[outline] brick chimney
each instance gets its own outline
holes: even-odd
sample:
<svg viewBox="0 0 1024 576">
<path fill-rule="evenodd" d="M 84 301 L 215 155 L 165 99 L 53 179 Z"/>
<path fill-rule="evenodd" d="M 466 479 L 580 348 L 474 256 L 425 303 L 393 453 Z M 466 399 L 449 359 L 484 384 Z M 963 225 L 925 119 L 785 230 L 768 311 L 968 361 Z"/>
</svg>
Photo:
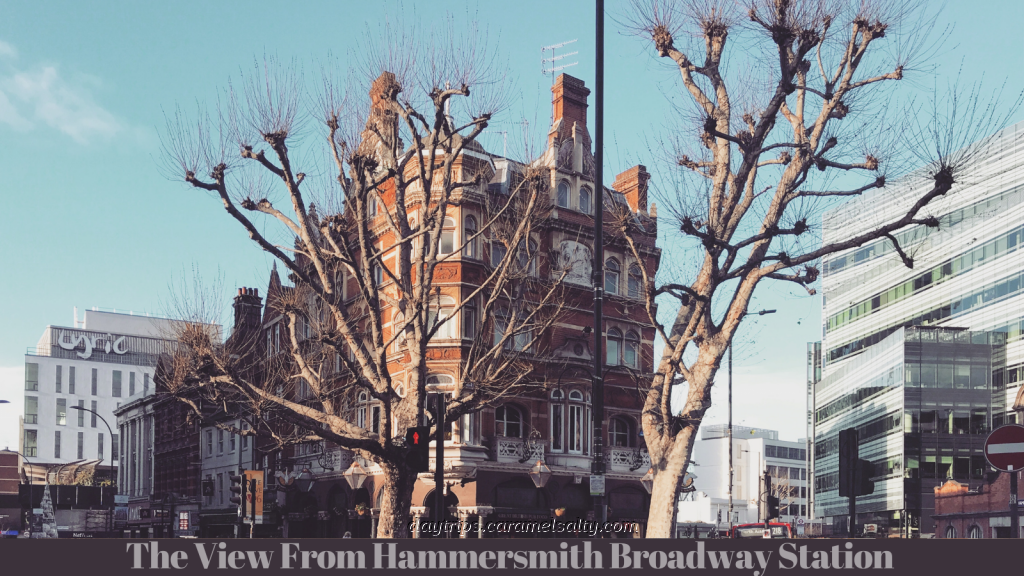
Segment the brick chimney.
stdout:
<svg viewBox="0 0 1024 576">
<path fill-rule="evenodd" d="M 249 330 L 257 330 L 261 327 L 262 305 L 262 300 L 258 295 L 258 289 L 252 288 L 239 288 L 233 304 L 234 312 L 234 332 Z"/>
<path fill-rule="evenodd" d="M 648 205 L 647 193 L 650 176 L 644 165 L 638 165 L 617 175 L 612 187 L 617 191 L 624 194 L 628 204 L 633 212 L 641 212 L 646 213 Z"/>
<path fill-rule="evenodd" d="M 562 141 L 572 136 L 573 127 L 578 123 L 581 128 L 586 129 L 587 101 L 590 91 L 581 80 L 566 74 L 562 74 L 557 77 L 555 84 L 551 89 L 553 94 L 553 117 L 552 128 L 549 134 L 549 147 L 555 139 Z"/>
</svg>

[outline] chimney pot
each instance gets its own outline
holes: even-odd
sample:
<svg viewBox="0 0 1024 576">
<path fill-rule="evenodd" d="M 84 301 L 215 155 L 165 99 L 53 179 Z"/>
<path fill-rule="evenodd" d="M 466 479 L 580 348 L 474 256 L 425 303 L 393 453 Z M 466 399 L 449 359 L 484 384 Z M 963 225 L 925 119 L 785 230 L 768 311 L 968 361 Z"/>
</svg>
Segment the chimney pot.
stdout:
<svg viewBox="0 0 1024 576">
<path fill-rule="evenodd" d="M 239 296 L 243 295 L 243 292 L 244 288 L 239 288 L 238 290 L 238 294 Z"/>
</svg>

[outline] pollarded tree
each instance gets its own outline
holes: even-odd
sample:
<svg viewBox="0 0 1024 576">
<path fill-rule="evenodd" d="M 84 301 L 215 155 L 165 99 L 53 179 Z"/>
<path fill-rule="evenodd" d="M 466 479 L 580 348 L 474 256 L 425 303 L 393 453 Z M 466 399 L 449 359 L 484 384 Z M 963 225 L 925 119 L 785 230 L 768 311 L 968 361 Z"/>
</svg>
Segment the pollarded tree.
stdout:
<svg viewBox="0 0 1024 576">
<path fill-rule="evenodd" d="M 894 232 L 911 225 L 938 226 L 938 221 L 921 210 L 952 189 L 975 149 L 964 147 L 1001 124 L 992 106 L 979 108 L 972 98 L 950 97 L 946 117 L 938 113 L 927 123 L 916 123 L 908 108 L 897 107 L 891 88 L 916 71 L 917 58 L 928 55 L 924 3 L 826 0 L 688 0 L 674 3 L 636 0 L 626 24 L 652 41 L 657 55 L 670 60 L 681 77 L 681 96 L 693 107 L 692 126 L 678 131 L 673 139 L 680 143 L 672 161 L 684 173 L 675 188 L 661 193 L 682 234 L 679 253 L 693 258 L 685 277 L 662 283 L 648 294 L 649 305 L 659 296 L 674 298 L 678 306 L 672 322 L 656 324 L 666 345 L 644 407 L 643 426 L 655 473 L 647 535 L 667 538 L 671 533 L 680 477 L 686 468 L 698 428 L 709 406 L 715 375 L 755 291 L 762 281 L 791 281 L 813 292 L 821 258 L 878 239 L 889 239 L 906 266 L 913 266 L 912 249 L 899 245 Z M 888 214 L 871 231 L 823 246 L 815 237 L 813 214 L 825 205 L 868 192 L 899 195 L 899 213 Z M 927 162 L 897 186 L 887 181 L 886 173 L 896 168 L 900 150 Z M 687 386 L 683 410 L 672 410 L 672 384 Z M 629 241 L 632 232 L 630 219 L 619 219 L 619 232 Z M 927 180 L 926 185 L 903 185 L 915 178 Z"/>
<path fill-rule="evenodd" d="M 545 354 L 545 333 L 563 310 L 562 283 L 573 263 L 541 252 L 533 238 L 550 211 L 548 170 L 508 161 L 499 172 L 507 178 L 496 183 L 495 160 L 475 141 L 501 107 L 505 92 L 483 45 L 450 28 L 447 37 L 416 48 L 404 38 L 370 57 L 363 71 L 364 87 L 351 86 L 346 95 L 327 75 L 307 114 L 300 98 L 302 81 L 295 67 L 266 62 L 234 93 L 230 91 L 215 123 L 202 113 L 196 121 L 172 117 L 165 133 L 166 160 L 173 176 L 216 196 L 253 242 L 280 262 L 295 285 L 274 299 L 286 327 L 257 370 L 239 342 L 218 347 L 197 324 L 183 331 L 168 380 L 170 391 L 201 413 L 204 403 L 244 412 L 253 429 L 232 431 L 272 438 L 279 446 L 322 439 L 352 450 L 381 467 L 384 486 L 377 537 L 408 537 L 411 497 L 417 474 L 408 467 L 404 430 L 431 418 L 426 401 L 430 392 L 450 393 L 446 422 L 541 385 L 527 357 Z M 370 420 L 356 418 L 352 404 L 360 396 L 380 408 Z M 454 376 L 453 386 L 441 389 L 427 379 L 443 363 Z M 371 102 L 361 106 L 358 95 L 368 93 Z"/>
</svg>

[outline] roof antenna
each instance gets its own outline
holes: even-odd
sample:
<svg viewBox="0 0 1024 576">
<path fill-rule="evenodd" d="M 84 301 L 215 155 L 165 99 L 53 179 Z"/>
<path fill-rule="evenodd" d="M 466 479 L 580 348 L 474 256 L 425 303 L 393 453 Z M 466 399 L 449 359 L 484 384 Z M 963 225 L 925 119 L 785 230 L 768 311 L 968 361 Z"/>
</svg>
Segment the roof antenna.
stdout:
<svg viewBox="0 0 1024 576">
<path fill-rule="evenodd" d="M 579 53 L 578 51 L 571 52 L 560 55 L 556 55 L 556 50 L 570 44 L 577 42 L 578 38 L 572 40 L 548 46 L 542 48 L 542 55 L 546 55 L 547 51 L 551 51 L 552 56 L 549 58 L 542 58 L 542 73 L 546 75 L 550 73 L 552 84 L 554 86 L 555 72 L 577 65 L 579 61 L 557 66 L 553 65 L 556 61 L 561 60 L 569 56 L 575 55 Z M 545 68 L 550 63 L 552 68 Z"/>
</svg>

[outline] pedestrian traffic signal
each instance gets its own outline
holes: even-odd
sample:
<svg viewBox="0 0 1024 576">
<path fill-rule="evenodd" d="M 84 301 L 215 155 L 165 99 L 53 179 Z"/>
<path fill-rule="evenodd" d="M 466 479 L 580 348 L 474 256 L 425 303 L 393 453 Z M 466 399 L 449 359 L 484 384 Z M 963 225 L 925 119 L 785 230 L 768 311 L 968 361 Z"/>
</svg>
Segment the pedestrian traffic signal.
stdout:
<svg viewBox="0 0 1024 576">
<path fill-rule="evenodd" d="M 780 499 L 777 497 L 769 494 L 767 497 L 767 504 L 766 502 L 767 511 L 766 520 L 774 519 L 779 517 L 780 513 Z"/>
<path fill-rule="evenodd" d="M 244 518 L 245 514 L 245 506 L 247 486 L 245 475 L 240 474 L 228 476 L 231 483 L 230 490 L 232 496 L 228 499 L 232 504 L 236 504 L 238 508 L 237 514 L 239 518 Z"/>
<path fill-rule="evenodd" d="M 250 521 L 255 525 L 256 519 L 256 503 L 257 481 L 254 477 L 248 481 L 248 494 L 246 500 L 249 504 Z M 243 511 L 243 517 L 244 515 L 244 509 Z"/>
<path fill-rule="evenodd" d="M 839 431 L 838 494 L 842 497 L 856 496 L 856 473 L 859 454 L 858 433 L 856 428 L 850 428 Z"/>
<path fill-rule="evenodd" d="M 870 461 L 862 459 L 858 459 L 857 463 L 855 483 L 856 496 L 871 495 L 874 490 L 874 483 L 870 478 L 875 475 L 874 470 L 874 466 Z"/>
<path fill-rule="evenodd" d="M 409 449 L 407 460 L 407 464 L 413 472 L 425 472 L 429 471 L 429 427 L 423 426 L 418 427 L 411 427 L 407 429 L 406 440 L 406 444 Z"/>
</svg>

